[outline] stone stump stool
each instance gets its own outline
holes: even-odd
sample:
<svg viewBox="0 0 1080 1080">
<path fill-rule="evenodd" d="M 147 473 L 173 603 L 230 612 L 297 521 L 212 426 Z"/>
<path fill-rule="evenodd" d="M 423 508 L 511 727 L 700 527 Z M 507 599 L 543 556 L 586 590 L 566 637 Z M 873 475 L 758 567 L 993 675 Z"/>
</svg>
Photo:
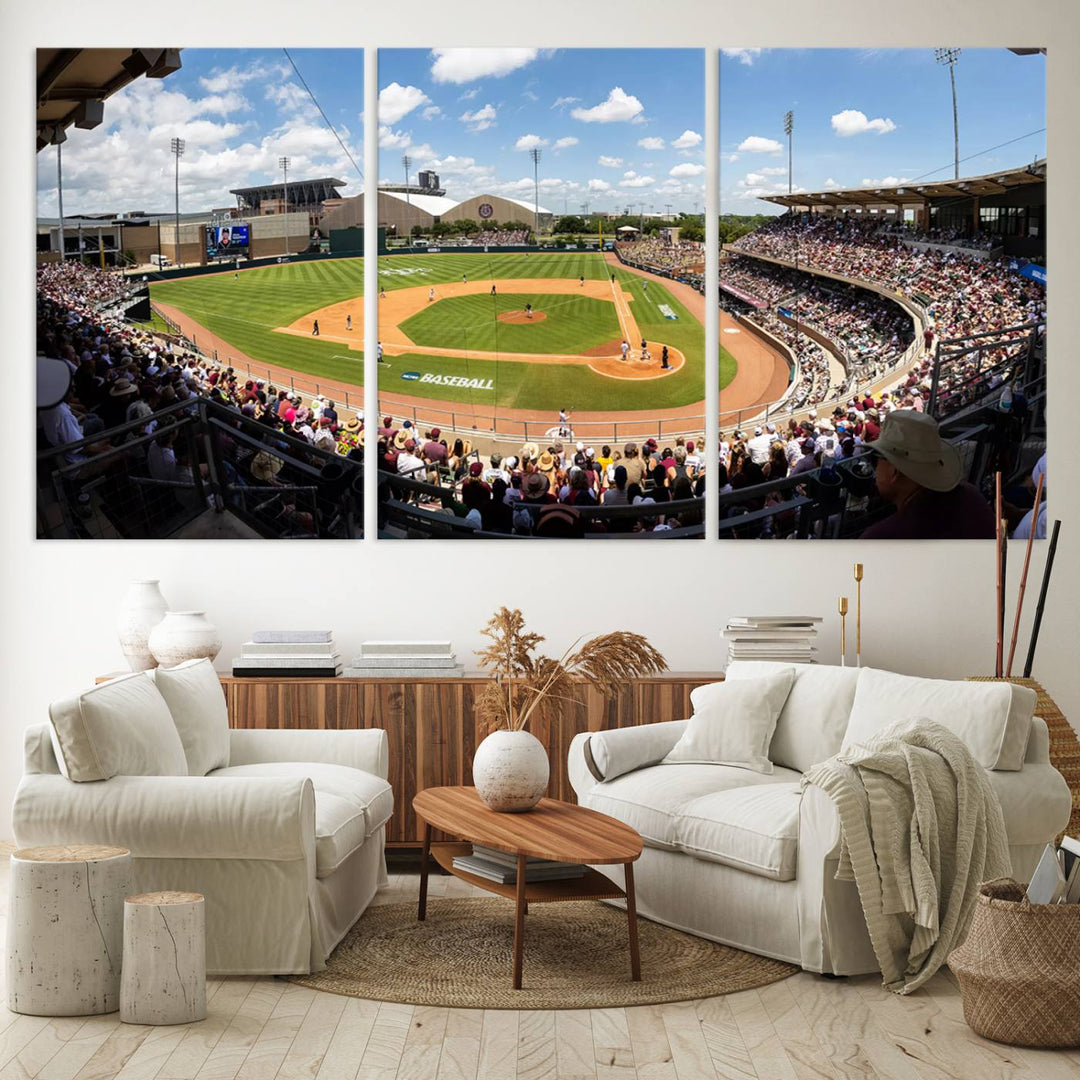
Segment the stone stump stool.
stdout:
<svg viewBox="0 0 1080 1080">
<path fill-rule="evenodd" d="M 161 891 L 128 896 L 124 903 L 123 938 L 124 959 L 120 997 L 120 1018 L 122 1022 L 149 1025 L 166 1025 L 190 1023 L 205 1019 L 207 1013 L 206 998 L 205 903 L 202 893 Z"/>
<path fill-rule="evenodd" d="M 14 1012 L 37 1015 L 62 1016 L 110 1013 L 119 1009 L 124 898 L 133 888 L 133 872 L 130 852 L 126 848 L 98 845 L 57 845 L 19 849 L 11 856 L 6 971 L 8 1009 Z"/>
</svg>

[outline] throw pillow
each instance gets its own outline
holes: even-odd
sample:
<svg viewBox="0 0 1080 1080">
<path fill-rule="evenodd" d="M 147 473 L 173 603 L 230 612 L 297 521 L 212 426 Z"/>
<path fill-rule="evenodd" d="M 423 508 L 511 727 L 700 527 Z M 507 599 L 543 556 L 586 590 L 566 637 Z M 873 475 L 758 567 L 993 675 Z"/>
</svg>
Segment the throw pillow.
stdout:
<svg viewBox="0 0 1080 1080">
<path fill-rule="evenodd" d="M 727 681 L 696 688 L 690 695 L 694 711 L 681 738 L 662 763 L 710 763 L 741 767 L 765 774 L 773 773 L 773 765 L 768 756 L 768 750 L 778 719 L 794 680 L 794 670 L 789 667 L 778 673 L 754 679 Z"/>
<path fill-rule="evenodd" d="M 197 659 L 166 669 L 159 667 L 152 672 L 153 679 L 167 705 L 183 745 L 189 776 L 204 776 L 215 769 L 228 767 L 230 759 L 230 742 L 227 704 L 218 676 L 210 659 Z"/>
<path fill-rule="evenodd" d="M 51 705 L 49 711 L 58 763 L 62 772 L 68 779 L 78 782 L 108 779 L 116 775 L 147 775 L 182 776 L 188 773 L 184 748 L 165 701 L 152 680 L 143 671 L 116 678 Z"/>
</svg>

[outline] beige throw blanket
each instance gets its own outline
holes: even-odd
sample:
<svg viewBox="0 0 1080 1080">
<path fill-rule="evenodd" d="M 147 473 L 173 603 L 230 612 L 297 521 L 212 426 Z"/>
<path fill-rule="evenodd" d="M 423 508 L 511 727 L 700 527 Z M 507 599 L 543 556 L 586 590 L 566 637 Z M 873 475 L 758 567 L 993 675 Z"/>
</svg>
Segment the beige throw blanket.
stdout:
<svg viewBox="0 0 1080 1080">
<path fill-rule="evenodd" d="M 855 880 L 885 987 L 897 993 L 910 993 L 932 976 L 967 935 L 981 882 L 1011 874 L 1008 842 L 1000 806 L 987 774 L 955 735 L 932 721 L 922 719 L 897 722 L 867 742 L 848 749 L 808 770 L 801 784 L 819 786 L 835 804 L 841 823 L 841 854 L 836 879 Z"/>
</svg>

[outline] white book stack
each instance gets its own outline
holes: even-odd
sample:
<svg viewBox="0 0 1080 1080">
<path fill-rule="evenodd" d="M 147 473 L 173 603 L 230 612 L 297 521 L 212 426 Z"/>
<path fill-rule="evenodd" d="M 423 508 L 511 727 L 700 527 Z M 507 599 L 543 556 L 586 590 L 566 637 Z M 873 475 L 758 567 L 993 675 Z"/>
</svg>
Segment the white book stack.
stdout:
<svg viewBox="0 0 1080 1080">
<path fill-rule="evenodd" d="M 405 679 L 432 677 L 440 678 L 459 677 L 463 674 L 463 665 L 458 663 L 450 641 L 434 640 L 371 640 L 362 643 L 360 653 L 345 670 L 346 676 L 367 678 L 386 677 Z"/>
<path fill-rule="evenodd" d="M 731 618 L 722 633 L 728 645 L 728 662 L 750 660 L 802 664 L 813 663 L 818 624 L 823 619 L 813 616 L 752 616 Z"/>
<path fill-rule="evenodd" d="M 254 632 L 252 640 L 241 645 L 241 656 L 233 659 L 233 675 L 243 677 L 335 677 L 342 674 L 342 658 L 333 639 L 332 631 L 274 630 Z"/>
<path fill-rule="evenodd" d="M 455 868 L 501 884 L 515 884 L 517 875 L 517 855 L 473 843 L 471 855 L 458 855 L 452 861 Z M 526 867 L 526 882 L 534 882 L 582 878 L 588 869 L 584 866 L 528 857 Z"/>
</svg>

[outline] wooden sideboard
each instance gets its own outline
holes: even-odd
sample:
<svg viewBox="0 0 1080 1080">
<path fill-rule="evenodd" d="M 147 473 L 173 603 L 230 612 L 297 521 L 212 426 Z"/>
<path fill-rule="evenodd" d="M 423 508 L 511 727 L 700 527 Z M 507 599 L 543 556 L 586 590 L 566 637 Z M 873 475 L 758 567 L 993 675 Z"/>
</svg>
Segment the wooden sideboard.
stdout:
<svg viewBox="0 0 1080 1080">
<path fill-rule="evenodd" d="M 389 743 L 389 778 L 394 791 L 395 811 L 387 830 L 387 846 L 402 848 L 421 846 L 422 827 L 411 808 L 416 792 L 431 786 L 472 784 L 471 762 L 479 737 L 473 709 L 475 697 L 487 679 L 478 674 L 459 678 L 401 679 L 385 678 L 240 678 L 222 674 L 222 682 L 228 704 L 230 726 L 244 728 L 385 729 Z M 672 672 L 631 681 L 610 701 L 584 682 L 578 684 L 575 704 L 562 722 L 536 721 L 529 728 L 548 749 L 551 768 L 548 796 L 575 802 L 567 773 L 567 754 L 572 737 L 579 733 L 689 717 L 691 692 L 696 687 L 722 678 L 718 673 Z"/>
</svg>

